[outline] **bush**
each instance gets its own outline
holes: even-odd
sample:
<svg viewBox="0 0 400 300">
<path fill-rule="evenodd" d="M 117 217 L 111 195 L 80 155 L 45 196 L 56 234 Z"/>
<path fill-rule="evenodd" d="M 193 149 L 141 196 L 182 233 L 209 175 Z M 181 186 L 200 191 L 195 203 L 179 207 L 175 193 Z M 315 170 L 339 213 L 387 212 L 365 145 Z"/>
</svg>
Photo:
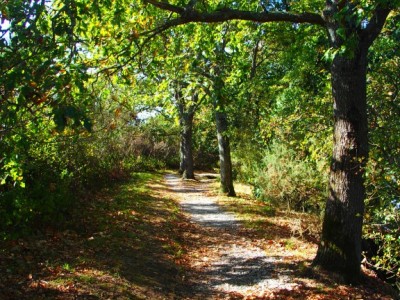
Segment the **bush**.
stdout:
<svg viewBox="0 0 400 300">
<path fill-rule="evenodd" d="M 16 233 L 29 233 L 31 229 L 40 230 L 48 226 L 60 226 L 69 215 L 69 211 L 83 194 L 91 190 L 95 190 L 111 182 L 126 179 L 133 171 L 158 170 L 166 167 L 165 161 L 170 162 L 176 157 L 176 146 L 172 143 L 157 140 L 153 134 L 143 126 L 131 126 L 120 129 L 108 129 L 98 130 L 94 133 L 82 131 L 80 133 L 68 128 L 62 133 L 54 132 L 47 128 L 30 132 L 29 138 L 24 139 L 21 145 L 16 145 L 10 136 L 9 140 L 4 139 L 3 143 L 7 156 L 12 158 L 0 160 L 0 178 L 3 182 L 0 186 L 0 237 L 8 237 Z"/>
<path fill-rule="evenodd" d="M 398 88 L 400 84 L 400 71 L 399 67 L 400 59 L 398 51 L 384 51 L 392 48 L 398 44 L 398 35 L 395 34 L 398 27 L 398 18 L 389 18 L 387 23 L 389 34 L 376 42 L 371 49 L 370 58 L 368 85 L 368 107 L 370 139 L 370 150 L 366 176 L 366 189 L 367 193 L 364 238 L 373 239 L 379 250 L 370 261 L 376 271 L 400 290 L 400 153 L 400 143 L 399 134 L 400 128 Z"/>
<path fill-rule="evenodd" d="M 400 289 L 400 210 L 399 205 L 393 205 L 380 210 L 380 213 L 376 213 L 373 219 L 381 223 L 376 223 L 370 222 L 371 219 L 366 221 L 368 222 L 364 227 L 364 237 L 373 241 L 376 246 L 377 244 L 378 251 L 371 257 L 366 257 L 367 266 L 375 270 L 382 279 L 396 286 L 399 291 Z M 381 215 L 381 220 L 377 220 L 377 215 Z"/>
<path fill-rule="evenodd" d="M 375 270 L 381 278 L 395 285 L 400 291 L 400 191 L 399 186 L 400 182 L 398 175 L 400 170 L 398 164 L 391 164 L 389 160 L 383 160 L 375 157 L 377 151 L 371 151 L 371 157 L 368 164 L 366 181 L 367 193 L 364 233 L 364 238 L 372 240 L 379 250 L 370 257 L 366 257 L 367 261 L 367 266 Z"/>
<path fill-rule="evenodd" d="M 325 201 L 327 196 L 327 172 L 324 172 L 324 163 L 319 166 L 314 162 L 303 159 L 299 159 L 298 155 L 292 150 L 281 144 L 274 144 L 269 151 L 266 152 L 261 164 L 254 169 L 256 173 L 253 183 L 255 196 L 280 207 L 285 207 L 290 210 L 319 212 Z"/>
</svg>

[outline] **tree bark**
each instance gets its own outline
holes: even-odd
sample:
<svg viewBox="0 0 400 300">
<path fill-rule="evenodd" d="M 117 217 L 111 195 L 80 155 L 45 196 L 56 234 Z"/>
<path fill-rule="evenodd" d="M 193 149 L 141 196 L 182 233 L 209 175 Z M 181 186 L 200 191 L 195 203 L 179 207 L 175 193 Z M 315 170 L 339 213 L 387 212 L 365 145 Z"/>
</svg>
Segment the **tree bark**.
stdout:
<svg viewBox="0 0 400 300">
<path fill-rule="evenodd" d="M 184 144 L 184 140 L 182 136 L 182 128 L 180 131 L 180 157 L 179 170 L 179 174 L 182 176 L 185 170 L 185 158 L 184 151 L 185 153 Z M 180 126 L 182 126 L 181 124 Z"/>
<path fill-rule="evenodd" d="M 334 140 L 333 159 L 330 170 L 329 195 L 326 206 L 321 240 L 314 263 L 327 269 L 339 272 L 350 282 L 354 282 L 359 279 L 361 258 L 361 241 L 365 193 L 364 182 L 365 166 L 368 155 L 368 133 L 366 91 L 367 48 L 356 51 L 353 58 L 337 55 L 332 63 L 332 87 L 334 102 Z"/>
<path fill-rule="evenodd" d="M 193 125 L 194 111 L 185 112 L 182 104 L 178 104 L 179 108 L 180 135 L 180 173 L 182 174 L 182 178 L 187 179 L 194 179 L 194 167 L 192 145 L 193 129 Z"/>
<path fill-rule="evenodd" d="M 227 194 L 229 196 L 236 196 L 234 189 L 233 183 L 232 166 L 230 150 L 230 146 L 229 137 L 227 136 L 228 124 L 226 112 L 222 112 L 216 110 L 215 115 L 217 131 L 218 146 L 219 150 L 220 166 L 221 188 L 222 192 Z"/>
</svg>

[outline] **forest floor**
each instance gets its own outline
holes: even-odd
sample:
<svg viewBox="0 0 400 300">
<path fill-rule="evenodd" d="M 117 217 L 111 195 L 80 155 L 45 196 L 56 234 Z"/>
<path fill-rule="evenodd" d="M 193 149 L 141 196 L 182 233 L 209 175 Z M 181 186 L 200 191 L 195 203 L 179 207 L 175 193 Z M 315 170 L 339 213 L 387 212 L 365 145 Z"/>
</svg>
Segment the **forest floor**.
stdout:
<svg viewBox="0 0 400 300">
<path fill-rule="evenodd" d="M 315 254 L 320 223 L 318 218 L 305 214 L 279 211 L 251 198 L 248 187 L 237 184 L 238 197 L 230 198 L 219 195 L 214 174 L 199 173 L 196 180 L 183 181 L 173 174 L 156 174 L 138 173 L 122 185 L 114 185 L 95 194 L 86 196 L 70 213 L 70 220 L 57 228 L 49 227 L 27 237 L 3 241 L 0 250 L 0 299 L 267 299 L 396 299 L 396 293 L 371 273 L 366 271 L 359 286 L 344 285 L 338 276 L 311 268 L 311 261 Z"/>
</svg>

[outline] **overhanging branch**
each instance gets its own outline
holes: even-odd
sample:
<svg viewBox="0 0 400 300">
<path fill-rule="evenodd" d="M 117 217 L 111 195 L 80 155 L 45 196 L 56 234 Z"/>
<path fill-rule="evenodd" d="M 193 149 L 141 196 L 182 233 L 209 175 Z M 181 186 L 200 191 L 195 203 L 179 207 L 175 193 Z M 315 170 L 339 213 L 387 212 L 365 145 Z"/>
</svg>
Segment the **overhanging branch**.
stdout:
<svg viewBox="0 0 400 300">
<path fill-rule="evenodd" d="M 375 12 L 370 21 L 364 33 L 366 38 L 367 44 L 368 46 L 372 44 L 373 42 L 381 32 L 385 22 L 391 10 L 388 8 L 384 8 L 378 7 Z"/>
<path fill-rule="evenodd" d="M 225 8 L 211 12 L 199 12 L 192 8 L 190 4 L 185 8 L 170 4 L 167 2 L 161 2 L 154 0 L 144 0 L 148 3 L 163 10 L 179 14 L 178 20 L 180 20 L 180 24 L 195 22 L 214 23 L 232 20 L 241 20 L 252 21 L 261 23 L 272 22 L 283 22 L 302 23 L 306 23 L 324 26 L 325 22 L 321 15 L 314 13 L 303 13 L 273 12 L 262 12 L 248 11 Z"/>
</svg>

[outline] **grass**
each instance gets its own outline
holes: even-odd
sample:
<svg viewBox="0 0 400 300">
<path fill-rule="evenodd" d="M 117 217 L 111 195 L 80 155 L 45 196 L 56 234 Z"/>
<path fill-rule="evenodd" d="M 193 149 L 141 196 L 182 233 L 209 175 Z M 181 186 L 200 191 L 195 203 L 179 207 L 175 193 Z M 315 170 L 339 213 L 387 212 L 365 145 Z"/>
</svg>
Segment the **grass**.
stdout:
<svg viewBox="0 0 400 300">
<path fill-rule="evenodd" d="M 245 230 L 243 234 L 257 240 L 259 244 L 269 255 L 286 257 L 293 261 L 301 261 L 306 260 L 311 261 L 316 254 L 318 235 L 321 225 L 321 220 L 316 216 L 304 213 L 300 213 L 281 210 L 274 208 L 271 204 L 255 199 L 252 195 L 250 187 L 244 184 L 235 184 L 235 189 L 237 193 L 238 197 L 228 197 L 221 195 L 219 197 L 219 204 L 226 210 L 233 212 L 242 223 Z M 218 184 L 214 184 L 214 191 L 218 191 Z M 312 227 L 312 230 L 307 229 Z"/>
<path fill-rule="evenodd" d="M 77 295 L 95 299 L 163 299 L 167 295 L 173 294 L 177 286 L 182 284 L 181 279 L 185 271 L 177 261 L 185 251 L 182 242 L 177 221 L 181 219 L 179 215 L 180 211 L 175 201 L 163 195 L 162 174 L 135 173 L 130 180 L 118 186 L 112 186 L 93 195 L 87 195 L 71 212 L 73 221 L 67 225 L 67 230 L 59 231 L 55 228 L 48 228 L 43 232 L 25 239 L 9 241 L 3 245 L 0 260 L 0 299 L 72 299 Z"/>
</svg>

